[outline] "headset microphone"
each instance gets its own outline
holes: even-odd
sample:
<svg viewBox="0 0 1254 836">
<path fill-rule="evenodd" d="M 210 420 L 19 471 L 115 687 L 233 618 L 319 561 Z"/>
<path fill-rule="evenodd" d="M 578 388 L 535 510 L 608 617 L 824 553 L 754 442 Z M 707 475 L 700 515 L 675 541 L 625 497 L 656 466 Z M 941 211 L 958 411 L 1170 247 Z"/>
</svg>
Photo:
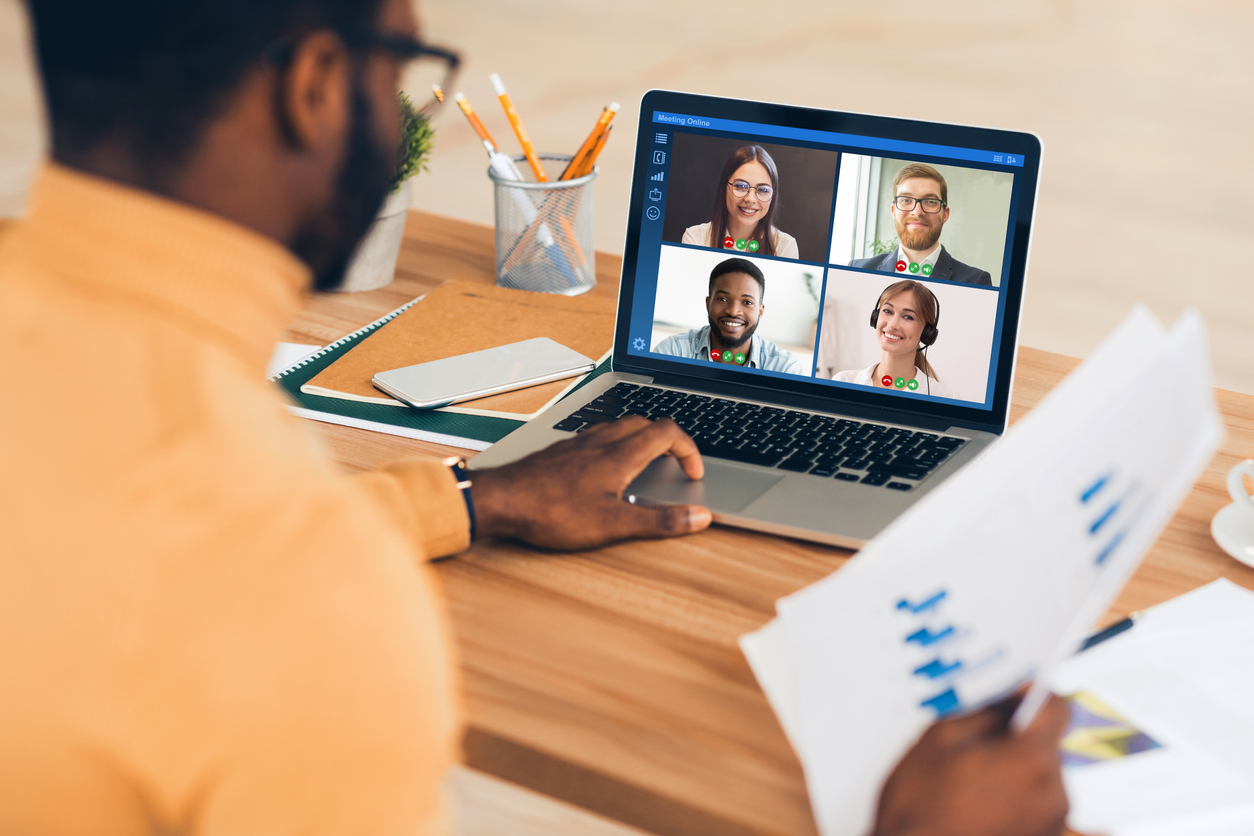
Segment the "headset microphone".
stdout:
<svg viewBox="0 0 1254 836">
<path fill-rule="evenodd" d="M 923 351 L 925 363 L 927 358 L 927 348 L 935 342 L 939 335 L 938 327 L 941 310 L 939 299 L 934 292 L 920 283 L 914 282 L 916 286 L 926 291 L 932 298 L 936 313 L 936 323 L 925 323 L 919 341 Z M 871 314 L 870 324 L 873 329 L 877 327 L 880 310 L 879 299 Z M 930 376 L 925 371 L 925 376 L 928 380 L 928 395 L 930 395 Z"/>
</svg>

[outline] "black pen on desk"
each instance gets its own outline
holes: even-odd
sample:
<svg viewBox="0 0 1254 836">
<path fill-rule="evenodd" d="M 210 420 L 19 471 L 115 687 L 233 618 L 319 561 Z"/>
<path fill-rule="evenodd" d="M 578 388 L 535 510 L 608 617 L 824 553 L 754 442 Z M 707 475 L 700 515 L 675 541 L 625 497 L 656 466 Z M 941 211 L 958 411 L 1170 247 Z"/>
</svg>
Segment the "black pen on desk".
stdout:
<svg viewBox="0 0 1254 836">
<path fill-rule="evenodd" d="M 1124 619 L 1110 626 L 1091 635 L 1082 642 L 1076 653 L 1081 653 L 1103 642 L 1131 629 L 1140 614 L 1134 612 Z"/>
</svg>

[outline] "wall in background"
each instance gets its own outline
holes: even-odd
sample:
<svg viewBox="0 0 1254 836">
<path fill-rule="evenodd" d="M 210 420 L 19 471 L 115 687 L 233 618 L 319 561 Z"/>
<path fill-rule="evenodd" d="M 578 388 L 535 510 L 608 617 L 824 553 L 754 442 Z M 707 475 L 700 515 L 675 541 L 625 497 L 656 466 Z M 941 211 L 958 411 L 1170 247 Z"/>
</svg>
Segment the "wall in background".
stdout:
<svg viewBox="0 0 1254 836">
<path fill-rule="evenodd" d="M 1021 336 L 1024 344 L 1084 357 L 1139 300 L 1169 321 L 1188 305 L 1200 306 L 1209 324 L 1220 385 L 1254 393 L 1254 289 L 1222 256 L 1254 246 L 1254 205 L 1225 206 L 1222 195 L 1254 189 L 1254 169 L 1242 168 L 1254 126 L 1254 111 L 1237 104 L 1254 101 L 1254 6 L 1245 2 L 1146 0 L 1133 8 L 1117 0 L 1024 0 L 1012 4 L 989 0 L 778 3 L 768 13 L 753 5 L 643 0 L 633 3 L 536 0 L 523 6 L 501 0 L 424 0 L 421 9 L 430 38 L 461 46 L 467 58 L 461 84 L 499 141 L 513 151 L 515 142 L 486 81 L 488 72 L 501 72 L 538 148 L 569 152 L 586 135 L 602 106 L 614 99 L 624 103 L 596 185 L 597 246 L 616 253 L 622 250 L 639 96 L 652 87 L 1031 131 L 1042 137 L 1045 153 Z M 420 207 L 491 224 L 492 202 L 484 155 L 459 113 L 444 113 L 432 171 L 418 182 Z M 908 49 L 933 53 L 930 64 L 903 55 L 903 21 L 919 34 Z M 1198 165 L 1201 158 L 1232 164 Z"/>
<path fill-rule="evenodd" d="M 1083 357 L 1139 300 L 1169 321 L 1188 305 L 1199 306 L 1208 321 L 1219 385 L 1254 393 L 1254 290 L 1242 270 L 1230 268 L 1227 256 L 1254 248 L 1254 204 L 1224 198 L 1254 191 L 1254 169 L 1245 164 L 1254 123 L 1254 49 L 1254 5 L 1233 0 L 1145 0 L 1134 7 L 1118 0 L 1024 0 L 1012 4 L 988 0 L 776 3 L 767 14 L 756 5 L 642 0 L 627 5 L 601 0 L 422 0 L 420 11 L 429 40 L 456 46 L 466 58 L 461 85 L 500 143 L 513 153 L 517 147 L 486 78 L 501 72 L 538 149 L 570 153 L 583 140 L 603 106 L 614 99 L 625 105 L 602 159 L 595 200 L 597 247 L 622 252 L 638 98 L 653 87 L 1032 131 L 1042 137 L 1045 152 L 1022 331 L 1023 344 Z M 432 168 L 416 182 L 418 208 L 491 224 L 494 210 L 485 154 L 455 107 L 441 114 Z M 0 123 L 23 105 L 12 68 L 24 61 L 12 49 L 11 15 L 19 0 L 0 0 L 0 109 Z M 919 35 L 909 49 L 930 48 L 929 63 L 902 53 L 903 20 Z M 0 178 L 12 163 L 13 147 L 0 137 Z"/>
</svg>

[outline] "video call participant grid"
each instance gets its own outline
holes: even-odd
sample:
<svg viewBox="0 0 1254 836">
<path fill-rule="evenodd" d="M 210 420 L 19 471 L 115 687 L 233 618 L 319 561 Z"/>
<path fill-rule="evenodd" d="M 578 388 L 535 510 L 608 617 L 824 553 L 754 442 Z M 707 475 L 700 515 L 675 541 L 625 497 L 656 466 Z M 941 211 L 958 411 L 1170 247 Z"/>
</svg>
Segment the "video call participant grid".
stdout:
<svg viewBox="0 0 1254 836">
<path fill-rule="evenodd" d="M 673 139 L 663 240 L 692 250 L 783 259 L 817 259 L 844 272 L 846 285 L 856 271 L 885 293 L 895 279 L 916 278 L 914 294 L 931 303 L 918 347 L 920 373 L 896 368 L 893 375 L 869 374 L 891 358 L 868 343 L 879 336 L 878 315 L 872 314 L 869 332 L 854 322 L 835 323 L 826 316 L 833 289 L 825 279 L 809 351 L 799 357 L 812 360 L 813 378 L 875 387 L 877 376 L 884 391 L 983 403 L 986 399 L 1001 280 L 1004 271 L 1014 175 L 1008 172 L 867 156 L 816 148 L 757 143 L 752 137 L 675 133 Z M 953 304 L 947 336 L 936 348 L 941 303 L 938 284 L 995 291 L 986 302 Z M 797 211 L 779 214 L 784 197 L 809 194 L 808 226 Z M 685 318 L 662 310 L 658 295 L 654 326 L 683 322 Z M 875 220 L 859 238 L 849 224 L 858 218 Z M 727 362 L 745 365 L 750 354 L 731 351 Z M 658 273 L 659 289 L 668 277 L 664 257 Z M 945 243 L 951 243 L 971 265 L 952 256 Z M 832 341 L 837 332 L 869 336 Z M 780 229 L 779 217 L 786 218 L 795 235 Z M 720 174 L 711 177 L 718 160 L 727 155 Z M 805 175 L 788 187 L 788 173 Z M 934 368 L 938 359 L 945 372 L 943 382 Z M 862 312 L 873 306 L 859 301 L 854 309 Z M 782 166 L 775 159 L 790 156 L 790 165 Z M 808 253 L 818 241 L 826 251 Z M 712 230 L 724 228 L 722 240 Z M 856 293 L 870 295 L 870 286 Z"/>
<path fill-rule="evenodd" d="M 667 190 L 663 241 L 768 256 L 999 288 L 1006 264 L 1015 175 L 1009 172 L 913 160 L 900 160 L 807 147 L 761 143 L 754 138 L 675 133 Z M 726 156 L 720 173 L 714 167 Z"/>
<path fill-rule="evenodd" d="M 652 354 L 683 359 L 720 362 L 846 385 L 866 386 L 895 394 L 984 404 L 987 396 L 999 296 L 965 284 L 906 280 L 876 272 L 832 268 L 825 277 L 797 262 L 729 256 L 719 251 L 666 245 L 662 249 L 654 297 Z"/>
</svg>

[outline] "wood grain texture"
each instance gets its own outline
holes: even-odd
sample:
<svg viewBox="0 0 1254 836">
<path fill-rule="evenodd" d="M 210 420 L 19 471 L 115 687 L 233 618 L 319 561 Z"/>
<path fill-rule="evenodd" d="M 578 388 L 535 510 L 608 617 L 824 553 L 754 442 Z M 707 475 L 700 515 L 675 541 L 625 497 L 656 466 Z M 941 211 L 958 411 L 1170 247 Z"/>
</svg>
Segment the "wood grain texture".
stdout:
<svg viewBox="0 0 1254 836">
<path fill-rule="evenodd" d="M 448 808 L 452 835 L 457 836 L 579 836 L 650 836 L 642 831 L 619 824 L 610 820 L 478 771 L 459 766 L 450 770 L 445 782 L 445 797 Z"/>
<path fill-rule="evenodd" d="M 850 555 L 848 551 L 721 527 L 694 536 L 666 542 L 634 542 L 583 553 L 554 555 L 511 543 L 483 543 L 438 566 L 450 607 L 462 668 L 469 725 L 465 745 L 467 765 L 661 836 L 697 834 L 814 834 L 800 766 L 737 646 L 737 637 L 773 617 L 774 601 L 838 569 Z M 1217 392 L 1228 433 L 1225 444 L 1105 618 L 1112 621 L 1223 576 L 1254 590 L 1254 571 L 1225 556 L 1209 537 L 1209 519 L 1228 501 L 1224 476 L 1232 463 L 1254 455 L 1254 396 Z M 400 274 L 391 287 L 363 295 L 318 294 L 289 332 L 289 340 L 323 342 L 336 338 L 448 278 L 491 282 L 491 229 L 412 212 Z M 350 470 L 370 468 L 404 455 L 446 455 L 448 448 L 329 425 L 321 429 L 334 456 Z M 1045 396 L 1079 361 L 1024 347 L 1019 353 L 1011 415 L 1015 421 Z M 615 295 L 619 260 L 598 253 L 598 294 Z"/>
</svg>

